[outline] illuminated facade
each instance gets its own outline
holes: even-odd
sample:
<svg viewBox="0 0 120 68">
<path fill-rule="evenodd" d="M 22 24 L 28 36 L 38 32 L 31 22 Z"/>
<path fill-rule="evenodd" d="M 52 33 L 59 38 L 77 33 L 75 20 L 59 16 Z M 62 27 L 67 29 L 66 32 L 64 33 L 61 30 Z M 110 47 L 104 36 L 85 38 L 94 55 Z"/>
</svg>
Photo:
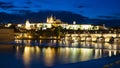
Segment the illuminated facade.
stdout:
<svg viewBox="0 0 120 68">
<path fill-rule="evenodd" d="M 52 15 L 51 17 L 47 17 L 47 23 L 51 24 L 56 22 L 54 21 L 55 19 Z"/>
<path fill-rule="evenodd" d="M 68 24 L 66 28 L 66 29 L 77 30 L 99 30 L 99 26 L 94 26 L 90 24 L 76 24 L 75 20 L 74 22 L 73 20 L 73 24 Z"/>
<path fill-rule="evenodd" d="M 52 16 L 51 17 L 47 17 L 46 23 L 30 23 L 28 19 L 25 24 L 25 29 L 29 30 L 32 29 L 41 29 L 42 28 L 44 30 L 48 28 L 52 28 L 52 26 L 58 27 L 56 26 L 62 26 L 63 28 L 67 28 L 65 27 L 69 24 L 64 24 L 61 20 L 57 19 Z M 19 27 L 22 25 L 19 25 L 21 24 L 17 25 Z"/>
<path fill-rule="evenodd" d="M 27 20 L 25 24 L 25 28 L 29 30 L 32 29 L 30 27 L 31 25 L 29 21 Z"/>
<path fill-rule="evenodd" d="M 41 22 L 43 23 L 30 23 L 28 19 L 25 24 L 17 24 L 17 27 L 22 28 L 24 28 L 28 30 L 34 29 L 37 30 L 41 30 L 39 29 L 45 30 L 49 28 L 52 28 L 52 26 L 57 27 L 58 26 L 62 26 L 60 27 L 70 30 L 68 29 L 73 30 L 93 30 L 106 29 L 105 25 L 103 26 L 97 26 L 89 24 L 76 24 L 75 20 L 74 22 L 73 20 L 73 24 L 68 24 L 64 22 L 63 22 L 59 19 L 54 18 L 56 17 L 50 16 L 51 17 L 47 17 L 47 19 L 45 23 Z M 7 27 L 11 25 L 10 22 L 7 26 L 6 24 Z"/>
</svg>

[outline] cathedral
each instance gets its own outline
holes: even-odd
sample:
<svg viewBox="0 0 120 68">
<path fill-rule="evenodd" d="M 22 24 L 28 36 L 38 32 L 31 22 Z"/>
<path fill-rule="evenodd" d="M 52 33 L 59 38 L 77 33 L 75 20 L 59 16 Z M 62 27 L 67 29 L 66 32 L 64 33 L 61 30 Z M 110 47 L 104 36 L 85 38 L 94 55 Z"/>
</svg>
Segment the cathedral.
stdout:
<svg viewBox="0 0 120 68">
<path fill-rule="evenodd" d="M 47 21 L 46 22 L 51 24 L 54 23 L 55 23 L 55 19 L 52 15 L 49 17 L 47 17 Z"/>
<path fill-rule="evenodd" d="M 29 30 L 33 29 L 38 30 L 42 28 L 44 30 L 46 30 L 48 28 L 52 28 L 52 26 L 57 27 L 57 26 L 61 26 L 63 28 L 74 30 L 79 30 L 77 29 L 83 30 L 100 30 L 98 29 L 102 26 L 96 26 L 89 24 L 76 24 L 75 20 L 74 22 L 73 20 L 73 24 L 69 24 L 61 21 L 60 19 L 56 19 L 56 17 L 53 17 L 52 15 L 49 17 L 47 17 L 46 22 L 36 23 L 30 23 L 28 19 L 25 24 L 23 24 L 25 28 L 25 29 Z M 21 27 L 22 25 L 20 27 L 20 23 L 18 27 L 23 28 Z M 94 28 L 95 29 L 93 29 L 93 28 Z"/>
<path fill-rule="evenodd" d="M 59 19 L 55 19 L 57 18 L 52 16 L 52 15 L 49 17 L 47 17 L 47 21 L 46 22 L 50 24 L 62 24 L 63 22 Z"/>
</svg>

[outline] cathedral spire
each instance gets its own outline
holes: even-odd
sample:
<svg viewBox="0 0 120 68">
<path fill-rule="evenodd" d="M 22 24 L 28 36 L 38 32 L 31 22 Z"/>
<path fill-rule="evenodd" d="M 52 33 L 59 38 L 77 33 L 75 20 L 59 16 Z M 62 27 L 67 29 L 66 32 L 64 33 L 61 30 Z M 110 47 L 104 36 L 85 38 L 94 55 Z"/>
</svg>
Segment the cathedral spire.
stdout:
<svg viewBox="0 0 120 68">
<path fill-rule="evenodd" d="M 30 24 L 29 20 L 26 20 L 25 27 L 25 28 L 29 30 L 30 28 Z"/>
<path fill-rule="evenodd" d="M 54 19 L 52 14 L 50 17 L 47 17 L 47 23 L 54 23 Z"/>
<path fill-rule="evenodd" d="M 46 21 L 48 24 L 49 20 L 48 15 L 47 17 L 47 21 Z"/>
</svg>

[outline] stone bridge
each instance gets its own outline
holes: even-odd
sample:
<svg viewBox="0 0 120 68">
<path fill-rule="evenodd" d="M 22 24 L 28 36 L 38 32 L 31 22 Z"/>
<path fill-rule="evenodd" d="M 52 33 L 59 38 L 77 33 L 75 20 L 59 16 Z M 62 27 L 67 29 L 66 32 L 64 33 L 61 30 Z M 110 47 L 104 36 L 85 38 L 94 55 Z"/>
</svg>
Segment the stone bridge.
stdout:
<svg viewBox="0 0 120 68">
<path fill-rule="evenodd" d="M 104 42 L 120 42 L 120 35 L 118 34 L 110 33 L 112 34 L 65 34 L 65 39 L 69 40 L 82 41 L 91 41 Z"/>
</svg>

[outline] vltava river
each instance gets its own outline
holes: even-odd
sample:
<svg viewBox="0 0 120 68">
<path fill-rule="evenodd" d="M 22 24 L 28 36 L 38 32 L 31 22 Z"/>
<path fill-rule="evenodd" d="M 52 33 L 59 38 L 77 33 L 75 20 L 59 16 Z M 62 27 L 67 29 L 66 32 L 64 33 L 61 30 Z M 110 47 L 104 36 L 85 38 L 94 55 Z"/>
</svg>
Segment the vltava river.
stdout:
<svg viewBox="0 0 120 68">
<path fill-rule="evenodd" d="M 71 63 L 81 62 L 89 60 L 96 59 L 104 57 L 116 55 L 120 54 L 119 48 L 120 50 L 120 45 L 116 43 L 112 44 L 107 43 L 103 43 L 85 42 L 74 42 L 68 41 L 50 40 L 15 40 L 15 44 L 0 44 L 0 66 L 4 68 L 43 68 L 50 67 L 62 64 L 66 64 Z"/>
</svg>

